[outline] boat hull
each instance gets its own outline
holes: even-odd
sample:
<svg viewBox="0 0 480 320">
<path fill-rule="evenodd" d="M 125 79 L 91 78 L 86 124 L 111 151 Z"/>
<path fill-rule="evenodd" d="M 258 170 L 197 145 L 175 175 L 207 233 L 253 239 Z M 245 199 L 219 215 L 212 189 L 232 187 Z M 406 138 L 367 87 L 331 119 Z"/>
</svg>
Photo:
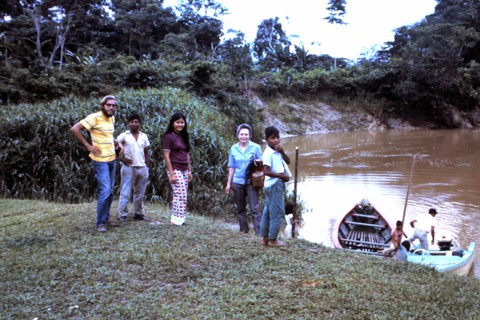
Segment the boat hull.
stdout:
<svg viewBox="0 0 480 320">
<path fill-rule="evenodd" d="M 466 250 L 450 250 L 446 251 L 432 250 L 424 251 L 417 253 L 412 253 L 408 255 L 407 260 L 409 262 L 420 264 L 434 268 L 438 271 L 464 276 L 468 276 L 473 266 L 476 247 L 475 243 L 472 242 Z"/>
<path fill-rule="evenodd" d="M 332 235 L 335 248 L 341 248 L 370 254 L 374 254 L 381 250 L 389 247 L 387 241 L 391 234 L 393 227 L 390 222 L 381 215 L 371 204 L 364 206 L 357 204 L 344 216 L 335 223 Z"/>
</svg>

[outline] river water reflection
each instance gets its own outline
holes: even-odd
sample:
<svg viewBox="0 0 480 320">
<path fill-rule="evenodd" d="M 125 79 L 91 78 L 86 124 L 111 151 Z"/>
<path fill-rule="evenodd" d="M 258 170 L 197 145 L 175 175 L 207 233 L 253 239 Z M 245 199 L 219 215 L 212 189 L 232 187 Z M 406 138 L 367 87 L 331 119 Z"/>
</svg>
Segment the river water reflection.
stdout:
<svg viewBox="0 0 480 320">
<path fill-rule="evenodd" d="M 480 246 L 479 220 L 480 216 L 480 147 L 480 130 L 404 130 L 398 131 L 368 132 L 351 132 L 333 133 L 284 138 L 282 143 L 293 161 L 290 167 L 293 173 L 295 148 L 299 148 L 297 192 L 307 211 L 303 214 L 304 224 L 299 236 L 309 241 L 333 247 L 332 236 L 332 229 L 336 220 L 352 208 L 354 204 L 366 197 L 383 214 L 394 222 L 402 218 L 409 181 L 413 157 L 416 157 L 405 220 L 408 222 L 418 214 L 427 212 L 430 207 L 437 208 L 438 234 L 451 235 L 458 246 L 466 248 L 471 241 Z M 475 277 L 480 277 L 480 250 L 477 249 L 474 271 Z M 414 234 L 407 222 L 404 230 L 408 236 Z M 289 183 L 288 187 L 293 190 L 293 183 Z"/>
</svg>

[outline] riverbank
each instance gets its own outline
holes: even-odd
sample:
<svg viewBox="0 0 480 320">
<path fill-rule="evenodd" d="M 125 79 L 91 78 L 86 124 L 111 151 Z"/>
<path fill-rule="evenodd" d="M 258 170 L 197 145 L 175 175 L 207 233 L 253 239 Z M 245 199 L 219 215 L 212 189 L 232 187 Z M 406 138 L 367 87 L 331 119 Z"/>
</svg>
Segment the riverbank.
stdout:
<svg viewBox="0 0 480 320">
<path fill-rule="evenodd" d="M 62 204 L 37 201 L 1 199 L 0 204 L 1 213 L 2 245 L 0 268 L 2 302 L 0 312 L 0 318 L 43 319 L 89 319 L 96 318 L 129 319 L 177 318 L 190 319 L 273 319 L 390 319 L 398 317 L 414 319 L 477 319 L 480 315 L 480 281 L 438 273 L 429 268 L 340 251 L 297 239 L 287 240 L 287 245 L 280 249 L 264 247 L 253 234 L 246 235 L 222 226 L 223 221 L 193 215 L 188 216 L 188 226 L 178 227 L 168 225 L 168 209 L 163 206 L 147 204 L 147 215 L 158 223 L 130 222 L 101 235 L 94 230 L 95 203 Z"/>
<path fill-rule="evenodd" d="M 341 107 L 326 103 L 322 101 L 305 101 L 301 102 L 290 99 L 279 98 L 263 101 L 256 96 L 253 101 L 263 113 L 265 126 L 273 125 L 278 128 L 283 136 L 292 135 L 314 134 L 330 132 L 365 131 L 376 131 L 395 128 L 396 129 L 412 129 L 415 127 L 407 121 L 397 118 L 381 119 L 379 112 L 372 107 L 355 107 L 342 105 Z"/>
<path fill-rule="evenodd" d="M 434 123 L 418 119 L 413 122 L 382 112 L 384 107 L 371 102 L 356 102 L 334 102 L 330 104 L 323 101 L 299 101 L 279 97 L 274 99 L 262 100 L 256 96 L 251 100 L 263 114 L 265 126 L 273 125 L 278 128 L 283 136 L 313 134 L 331 132 L 366 131 L 380 131 L 390 129 L 404 129 L 408 130 L 421 128 L 426 129 L 439 129 Z M 468 113 L 451 110 L 452 127 L 470 129 L 476 127 L 480 124 L 480 107 Z"/>
</svg>

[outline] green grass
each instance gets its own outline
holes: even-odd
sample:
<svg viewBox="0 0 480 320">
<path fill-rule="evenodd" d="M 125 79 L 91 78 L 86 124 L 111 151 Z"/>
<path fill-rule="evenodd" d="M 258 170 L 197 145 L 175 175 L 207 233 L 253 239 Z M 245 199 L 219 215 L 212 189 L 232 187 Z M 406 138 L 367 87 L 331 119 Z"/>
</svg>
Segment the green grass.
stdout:
<svg viewBox="0 0 480 320">
<path fill-rule="evenodd" d="M 168 208 L 147 204 L 147 215 L 163 224 L 155 225 L 144 222 L 131 222 L 102 234 L 95 232 L 95 203 L 75 204 L 62 204 L 37 201 L 0 199 L 1 255 L 0 319 L 275 319 L 417 319 L 480 319 L 480 280 L 438 273 L 430 268 L 335 250 L 300 240 L 289 240 L 284 248 L 278 249 L 263 247 L 256 236 L 240 234 L 236 228 L 230 228 L 224 221 L 192 215 L 188 217 L 188 225 L 183 227 L 168 225 Z"/>
</svg>

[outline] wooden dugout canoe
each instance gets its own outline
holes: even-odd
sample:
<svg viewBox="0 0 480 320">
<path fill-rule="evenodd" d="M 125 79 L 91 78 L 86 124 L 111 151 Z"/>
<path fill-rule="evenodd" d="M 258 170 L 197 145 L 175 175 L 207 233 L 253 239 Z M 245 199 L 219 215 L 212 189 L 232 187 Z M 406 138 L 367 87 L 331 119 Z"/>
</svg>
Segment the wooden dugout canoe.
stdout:
<svg viewBox="0 0 480 320">
<path fill-rule="evenodd" d="M 335 248 L 340 248 L 357 251 L 369 254 L 377 254 L 377 252 L 390 246 L 390 242 L 385 243 L 389 238 L 394 227 L 389 221 L 382 216 L 378 210 L 366 200 L 362 200 L 362 202 L 356 205 L 335 223 L 332 234 L 334 244 Z"/>
</svg>

